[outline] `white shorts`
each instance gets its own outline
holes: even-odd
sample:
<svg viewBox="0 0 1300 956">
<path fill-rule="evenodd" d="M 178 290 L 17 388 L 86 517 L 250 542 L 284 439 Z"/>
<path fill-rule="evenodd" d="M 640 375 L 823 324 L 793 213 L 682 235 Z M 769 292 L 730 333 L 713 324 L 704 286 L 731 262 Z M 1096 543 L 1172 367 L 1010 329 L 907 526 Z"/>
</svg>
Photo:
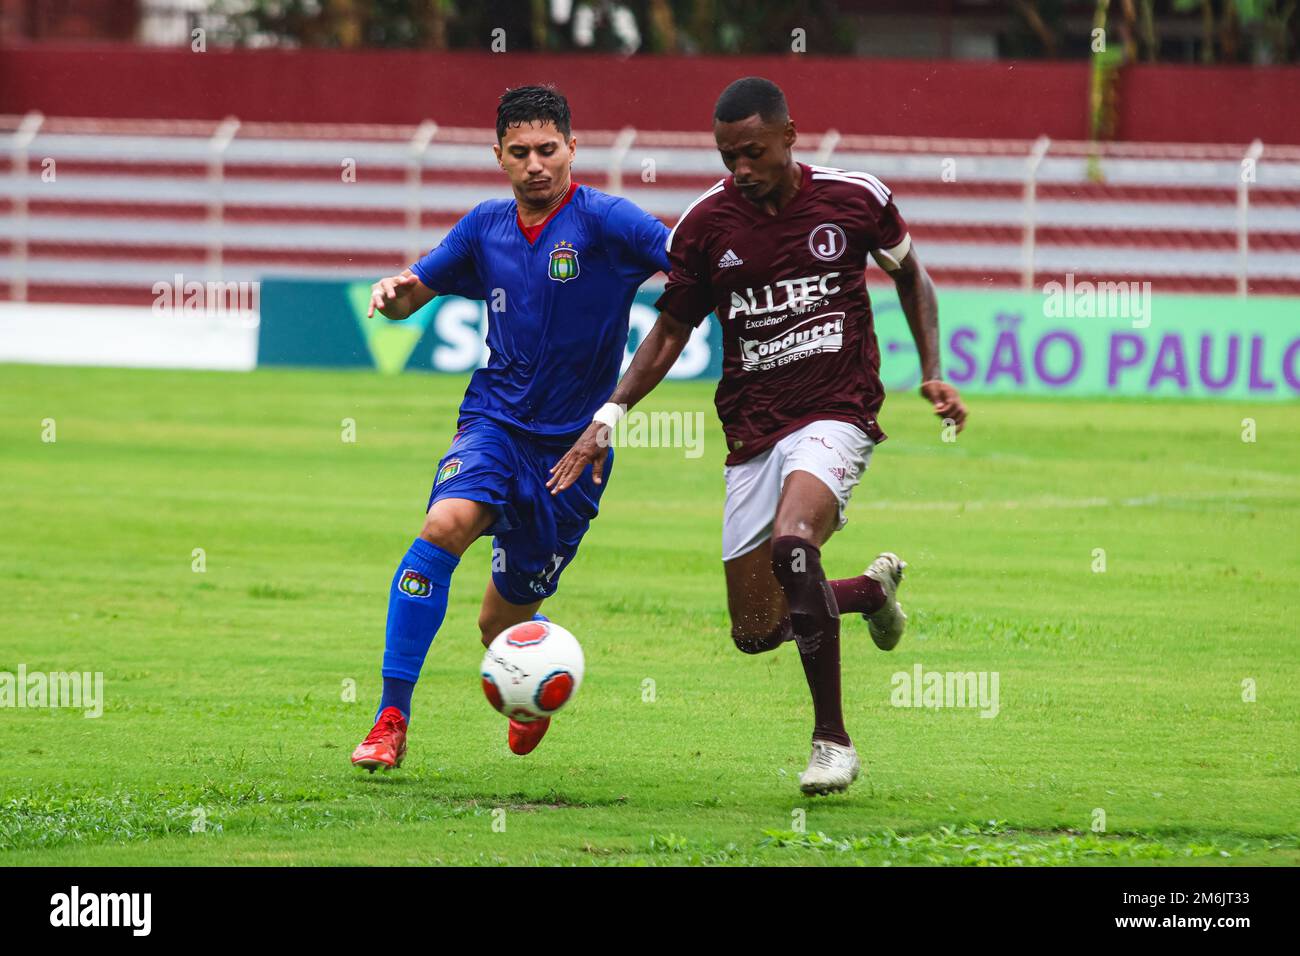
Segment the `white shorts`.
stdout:
<svg viewBox="0 0 1300 956">
<path fill-rule="evenodd" d="M 853 489 L 868 466 L 874 446 L 872 439 L 856 426 L 846 422 L 827 420 L 811 423 L 781 439 L 776 445 L 750 460 L 725 468 L 726 490 L 722 536 L 723 561 L 729 561 L 754 549 L 770 538 L 779 499 L 786 477 L 793 471 L 805 471 L 824 482 L 840 504 L 837 531 L 847 523 L 845 511 Z"/>
</svg>

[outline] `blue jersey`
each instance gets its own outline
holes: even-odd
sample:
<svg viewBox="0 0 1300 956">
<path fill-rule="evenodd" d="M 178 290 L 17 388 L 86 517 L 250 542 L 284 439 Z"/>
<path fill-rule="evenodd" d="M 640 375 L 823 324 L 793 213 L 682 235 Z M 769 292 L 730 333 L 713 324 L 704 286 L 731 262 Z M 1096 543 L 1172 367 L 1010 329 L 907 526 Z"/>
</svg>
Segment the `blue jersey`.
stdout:
<svg viewBox="0 0 1300 956">
<path fill-rule="evenodd" d="M 667 227 L 629 201 L 580 185 L 530 245 L 518 225 L 515 200 L 490 200 L 475 207 L 453 227 L 441 243 L 410 267 L 424 285 L 439 293 L 475 290 L 488 304 L 489 364 L 474 373 L 461 406 L 461 417 L 482 416 L 537 436 L 570 436 L 585 429 L 616 386 L 628 335 L 629 311 L 638 287 L 653 273 L 670 269 L 666 253 Z"/>
</svg>

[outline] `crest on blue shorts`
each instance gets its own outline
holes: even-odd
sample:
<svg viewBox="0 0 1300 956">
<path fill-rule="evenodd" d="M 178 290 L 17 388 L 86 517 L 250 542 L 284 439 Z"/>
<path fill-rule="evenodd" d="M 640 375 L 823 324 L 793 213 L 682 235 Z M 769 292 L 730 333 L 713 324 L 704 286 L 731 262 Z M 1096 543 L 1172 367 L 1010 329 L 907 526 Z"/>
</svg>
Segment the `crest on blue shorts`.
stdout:
<svg viewBox="0 0 1300 956">
<path fill-rule="evenodd" d="M 435 481 L 435 485 L 453 477 L 462 469 L 463 462 L 460 458 L 452 458 L 444 463 L 437 475 Z"/>
</svg>

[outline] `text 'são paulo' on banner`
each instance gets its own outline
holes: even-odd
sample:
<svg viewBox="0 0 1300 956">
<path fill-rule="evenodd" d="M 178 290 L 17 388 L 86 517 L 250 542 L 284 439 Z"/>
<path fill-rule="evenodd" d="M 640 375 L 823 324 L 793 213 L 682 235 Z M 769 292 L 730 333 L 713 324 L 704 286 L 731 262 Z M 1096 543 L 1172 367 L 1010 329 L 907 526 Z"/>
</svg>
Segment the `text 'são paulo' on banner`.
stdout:
<svg viewBox="0 0 1300 956">
<path fill-rule="evenodd" d="M 945 376 L 969 394 L 1187 396 L 1244 399 L 1293 399 L 1300 396 L 1300 299 L 1156 294 L 1135 295 L 1126 307 L 1123 297 L 1106 298 L 1089 285 L 1083 294 L 1071 284 L 1049 284 L 1047 293 L 940 292 L 940 318 Z M 876 327 L 882 356 L 882 376 L 887 388 L 909 388 L 920 384 L 915 350 L 902 313 L 893 294 L 875 294 Z"/>
</svg>

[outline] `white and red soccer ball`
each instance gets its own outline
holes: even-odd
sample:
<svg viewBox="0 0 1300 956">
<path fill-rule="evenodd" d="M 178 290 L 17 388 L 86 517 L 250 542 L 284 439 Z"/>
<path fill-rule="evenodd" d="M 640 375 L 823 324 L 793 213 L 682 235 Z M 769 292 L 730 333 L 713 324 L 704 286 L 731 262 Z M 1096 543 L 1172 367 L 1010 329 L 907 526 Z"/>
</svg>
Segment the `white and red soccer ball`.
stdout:
<svg viewBox="0 0 1300 956">
<path fill-rule="evenodd" d="M 530 621 L 512 626 L 496 637 L 486 651 L 482 666 L 482 685 L 485 695 L 494 708 L 511 718 L 526 722 L 548 717 L 559 711 L 578 692 L 584 673 L 584 656 L 579 642 L 568 630 L 550 622 Z"/>
</svg>

